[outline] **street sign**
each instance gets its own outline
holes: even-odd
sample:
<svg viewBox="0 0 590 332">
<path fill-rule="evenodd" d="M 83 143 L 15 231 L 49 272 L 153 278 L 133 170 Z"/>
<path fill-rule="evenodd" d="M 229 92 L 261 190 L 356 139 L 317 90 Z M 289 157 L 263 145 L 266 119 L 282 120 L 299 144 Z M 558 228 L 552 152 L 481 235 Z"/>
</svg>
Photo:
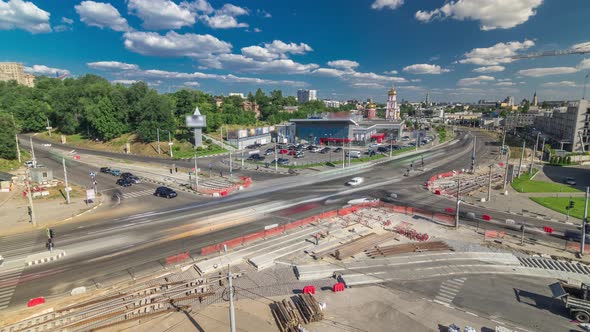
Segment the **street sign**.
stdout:
<svg viewBox="0 0 590 332">
<path fill-rule="evenodd" d="M 168 145 L 171 146 L 175 143 L 172 142 L 168 142 Z"/>
<path fill-rule="evenodd" d="M 51 130 L 52 128 L 53 127 L 49 126 L 45 128 L 48 130 Z"/>
</svg>

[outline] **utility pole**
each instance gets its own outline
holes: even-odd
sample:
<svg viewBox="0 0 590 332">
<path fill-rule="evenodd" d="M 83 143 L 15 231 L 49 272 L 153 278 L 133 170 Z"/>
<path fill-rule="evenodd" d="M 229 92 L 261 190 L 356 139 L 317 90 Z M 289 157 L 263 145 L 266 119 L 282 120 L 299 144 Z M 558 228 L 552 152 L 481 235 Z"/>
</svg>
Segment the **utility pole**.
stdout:
<svg viewBox="0 0 590 332">
<path fill-rule="evenodd" d="M 160 141 L 159 128 L 157 128 L 157 151 L 159 155 L 161 154 Z"/>
<path fill-rule="evenodd" d="M 506 133 L 506 129 L 504 125 L 503 132 L 502 141 L 501 152 L 504 148 L 505 144 Z"/>
<path fill-rule="evenodd" d="M 351 142 L 349 142 L 348 160 L 348 167 L 352 166 L 351 165 Z"/>
<path fill-rule="evenodd" d="M 392 158 L 393 144 L 393 135 L 391 129 L 390 131 L 390 147 L 389 156 L 390 160 Z"/>
<path fill-rule="evenodd" d="M 196 191 L 198 191 L 199 185 L 198 165 L 198 163 L 197 152 L 196 154 L 195 152 L 194 164 L 195 170 L 195 179 Z"/>
<path fill-rule="evenodd" d="M 492 169 L 493 165 L 489 165 L 489 170 L 488 187 L 487 198 L 487 202 L 490 202 L 491 198 L 491 187 L 492 173 Z"/>
<path fill-rule="evenodd" d="M 27 173 L 26 185 L 27 189 L 27 194 L 29 206 L 29 210 L 30 220 L 32 222 L 33 226 L 36 226 L 36 217 L 35 215 L 33 203 L 32 196 L 30 188 L 30 183 L 31 179 L 30 175 L 30 171 L 28 168 Z"/>
<path fill-rule="evenodd" d="M 509 168 L 509 162 L 510 152 L 510 148 L 508 147 L 506 151 L 506 157 L 505 168 L 505 172 L 503 184 L 503 190 L 507 189 L 506 188 L 508 176 Z"/>
<path fill-rule="evenodd" d="M 47 117 L 47 125 L 46 130 L 47 128 L 49 137 L 51 137 L 51 130 L 52 128 L 49 123 L 49 119 Z"/>
<path fill-rule="evenodd" d="M 35 156 L 34 147 L 32 140 L 32 137 L 30 137 L 30 142 L 32 157 L 33 167 L 36 167 L 36 160 Z"/>
<path fill-rule="evenodd" d="M 547 138 L 543 137 L 541 148 L 541 154 L 540 161 L 543 161 L 543 157 L 545 148 L 545 139 Z"/>
<path fill-rule="evenodd" d="M 230 178 L 233 177 L 232 162 L 232 152 L 233 151 L 229 150 L 229 170 Z"/>
<path fill-rule="evenodd" d="M 70 196 L 68 182 L 67 174 L 67 170 L 65 160 L 66 159 L 62 157 L 62 161 L 64 172 L 64 177 L 66 196 L 66 200 L 67 204 L 70 204 Z"/>
<path fill-rule="evenodd" d="M 173 153 L 172 149 L 173 143 L 171 139 L 171 135 L 170 131 L 168 132 L 169 136 L 169 145 L 168 143 L 169 147 L 170 157 L 173 158 Z"/>
<path fill-rule="evenodd" d="M 585 99 L 586 93 L 586 87 L 587 83 L 590 73 L 588 74 L 586 74 L 585 79 L 583 92 L 583 96 L 582 99 Z"/>
<path fill-rule="evenodd" d="M 473 147 L 472 158 L 471 173 L 475 173 L 476 155 L 476 138 L 477 138 L 474 134 L 474 140 Z"/>
<path fill-rule="evenodd" d="M 21 160 L 21 154 L 19 145 L 18 136 L 19 135 L 15 134 L 16 144 L 17 151 L 17 155 L 19 163 L 23 162 Z"/>
<path fill-rule="evenodd" d="M 460 199 L 460 190 L 461 188 L 460 183 L 460 179 L 458 179 L 457 184 L 457 193 L 456 200 L 455 219 L 455 229 L 458 229 L 459 227 L 459 209 L 461 200 Z"/>
<path fill-rule="evenodd" d="M 342 163 L 342 167 L 344 170 L 345 166 L 345 162 L 346 158 L 345 153 L 345 146 L 343 141 L 342 143 L 342 158 L 343 158 Z"/>
<path fill-rule="evenodd" d="M 277 146 L 277 142 L 275 141 L 274 151 L 275 157 L 275 172 L 278 172 L 278 161 Z"/>
<path fill-rule="evenodd" d="M 230 332 L 235 332 L 235 315 L 233 299 L 234 293 L 233 285 L 232 281 L 233 277 L 228 264 L 228 270 L 229 290 L 230 311 Z"/>
<path fill-rule="evenodd" d="M 527 141 L 523 140 L 523 144 L 520 158 L 519 165 L 517 173 L 517 178 L 520 177 L 521 173 L 522 164 L 526 147 L 526 142 Z"/>
<path fill-rule="evenodd" d="M 533 149 L 533 152 L 531 160 L 531 165 L 529 171 L 529 173 L 532 177 L 533 173 L 534 163 L 534 159 L 536 154 L 537 148 L 539 141 L 539 137 L 540 133 L 537 133 L 537 136 L 535 145 Z"/>
<path fill-rule="evenodd" d="M 582 240 L 580 250 L 580 254 L 582 255 L 584 254 L 584 250 L 586 234 L 586 226 L 588 222 L 588 205 L 590 193 L 590 187 L 586 187 L 585 197 L 585 201 L 582 224 Z"/>
</svg>

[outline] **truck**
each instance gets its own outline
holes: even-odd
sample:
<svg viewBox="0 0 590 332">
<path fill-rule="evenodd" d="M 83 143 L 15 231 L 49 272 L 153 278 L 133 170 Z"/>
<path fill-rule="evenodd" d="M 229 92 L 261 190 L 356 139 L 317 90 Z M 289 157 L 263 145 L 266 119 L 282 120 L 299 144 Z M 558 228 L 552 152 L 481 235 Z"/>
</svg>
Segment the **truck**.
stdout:
<svg viewBox="0 0 590 332">
<path fill-rule="evenodd" d="M 553 298 L 561 299 L 565 306 L 565 308 L 569 310 L 571 317 L 581 323 L 590 323 L 590 286 L 581 282 L 580 286 L 560 281 L 549 285 L 549 287 L 553 295 Z"/>
</svg>

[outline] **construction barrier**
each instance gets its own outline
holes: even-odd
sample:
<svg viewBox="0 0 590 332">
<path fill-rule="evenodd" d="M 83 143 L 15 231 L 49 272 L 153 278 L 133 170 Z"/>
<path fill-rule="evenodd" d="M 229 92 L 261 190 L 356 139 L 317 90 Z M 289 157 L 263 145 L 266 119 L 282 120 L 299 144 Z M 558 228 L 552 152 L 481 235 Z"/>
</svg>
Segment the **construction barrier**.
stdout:
<svg viewBox="0 0 590 332">
<path fill-rule="evenodd" d="M 169 264 L 181 262 L 189 258 L 190 257 L 188 252 L 184 252 L 179 254 L 167 257 L 166 260 L 166 264 Z"/>
<path fill-rule="evenodd" d="M 34 298 L 28 301 L 27 306 L 28 307 L 33 307 L 40 304 L 44 304 L 45 302 L 45 301 L 44 297 L 36 297 L 38 298 Z"/>
<path fill-rule="evenodd" d="M 551 234 L 555 231 L 554 230 L 552 227 L 548 226 L 544 226 L 543 228 L 544 232 L 549 233 L 547 234 Z"/>
<path fill-rule="evenodd" d="M 334 293 L 335 292 L 341 292 L 345 290 L 345 287 L 344 283 L 340 282 L 335 284 L 334 284 L 332 289 Z"/>
<path fill-rule="evenodd" d="M 482 219 L 486 221 L 491 221 L 492 219 L 493 218 L 489 215 L 484 214 L 483 216 L 482 214 Z"/>
<path fill-rule="evenodd" d="M 304 294 L 315 294 L 316 292 L 315 286 L 311 285 L 306 285 L 308 286 L 304 286 L 303 291 Z"/>
<path fill-rule="evenodd" d="M 456 211 L 452 208 L 445 208 L 445 212 L 449 213 L 453 213 Z"/>
</svg>

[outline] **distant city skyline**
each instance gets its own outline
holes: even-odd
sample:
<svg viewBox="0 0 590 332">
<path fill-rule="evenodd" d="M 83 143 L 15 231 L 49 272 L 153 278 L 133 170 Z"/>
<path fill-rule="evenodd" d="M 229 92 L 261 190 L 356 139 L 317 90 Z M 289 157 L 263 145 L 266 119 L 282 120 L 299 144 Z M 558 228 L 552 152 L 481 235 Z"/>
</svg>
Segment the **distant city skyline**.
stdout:
<svg viewBox="0 0 590 332">
<path fill-rule="evenodd" d="M 287 95 L 296 96 L 299 89 L 317 90 L 317 99 L 343 100 L 372 98 L 379 103 L 386 103 L 388 90 L 393 85 L 398 93 L 398 100 L 422 101 L 428 92 L 431 102 L 475 102 L 480 99 L 501 100 L 511 95 L 517 104 L 524 98 L 531 100 L 535 90 L 540 100 L 572 100 L 581 98 L 585 76 L 590 69 L 590 54 L 518 59 L 512 57 L 532 52 L 567 49 L 574 47 L 590 48 L 590 25 L 584 23 L 590 14 L 590 8 L 585 0 L 560 1 L 556 0 L 451 0 L 444 2 L 389 0 L 350 1 L 345 4 L 335 0 L 314 1 L 302 0 L 286 6 L 280 3 L 239 0 L 231 3 L 221 1 L 135 0 L 110 2 L 82 1 L 0 0 L 0 55 L 0 62 L 22 62 L 30 73 L 52 76 L 98 74 L 115 83 L 129 84 L 142 79 L 161 92 L 174 91 L 182 87 L 198 89 L 212 94 L 249 93 L 261 88 L 267 92 L 279 88 Z"/>
</svg>

